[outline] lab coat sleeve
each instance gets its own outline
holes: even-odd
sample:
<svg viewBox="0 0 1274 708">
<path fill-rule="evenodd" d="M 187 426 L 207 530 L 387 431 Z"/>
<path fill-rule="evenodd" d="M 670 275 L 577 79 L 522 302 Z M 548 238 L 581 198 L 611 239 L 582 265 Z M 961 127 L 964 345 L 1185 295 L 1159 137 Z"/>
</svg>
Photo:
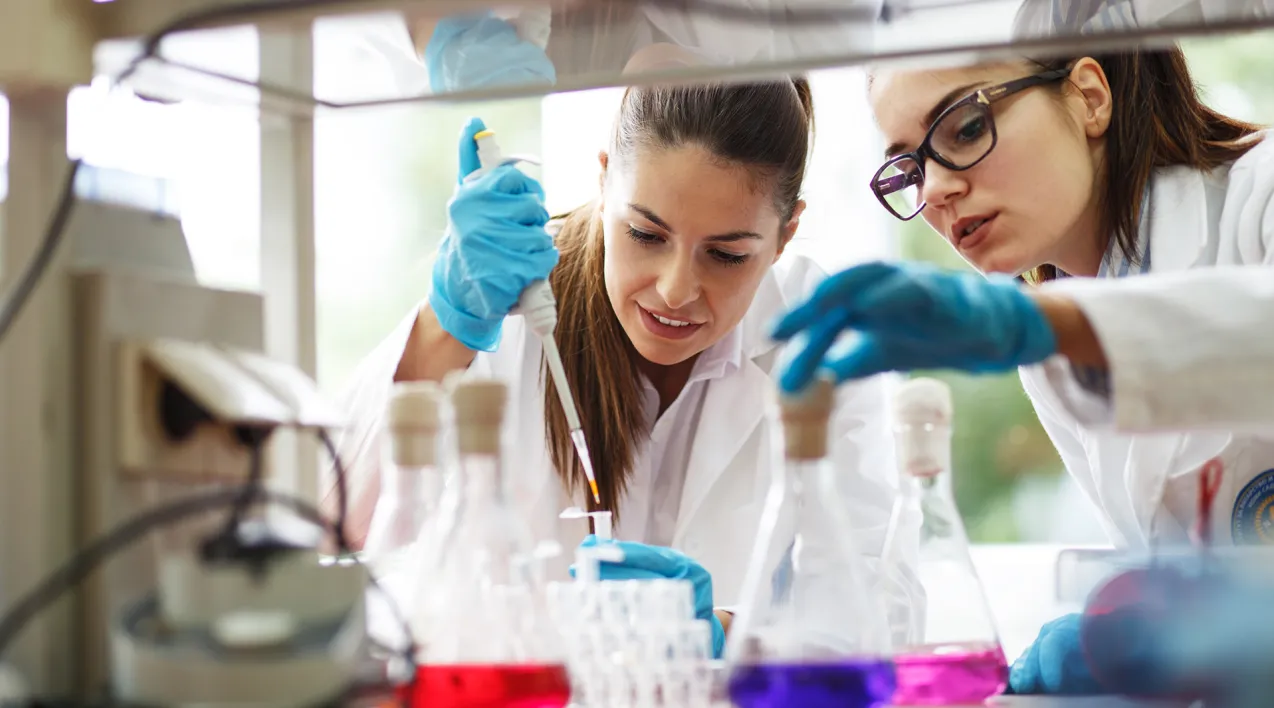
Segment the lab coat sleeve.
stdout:
<svg viewBox="0 0 1274 708">
<path fill-rule="evenodd" d="M 1106 354 L 1112 378 L 1112 397 L 1106 404 L 1109 420 L 1121 432 L 1256 428 L 1274 423 L 1274 290 L 1274 266 L 1213 268 L 1113 281 L 1072 282 L 1059 289 L 1077 303 L 1093 327 Z M 1085 424 L 1100 424 L 1091 414 Z"/>
</svg>

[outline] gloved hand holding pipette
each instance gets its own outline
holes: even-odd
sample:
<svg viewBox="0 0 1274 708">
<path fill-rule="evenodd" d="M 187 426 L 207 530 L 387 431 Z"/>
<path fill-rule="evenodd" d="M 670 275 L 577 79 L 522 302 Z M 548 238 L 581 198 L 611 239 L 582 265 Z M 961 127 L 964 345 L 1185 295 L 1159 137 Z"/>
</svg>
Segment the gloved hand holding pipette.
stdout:
<svg viewBox="0 0 1274 708">
<path fill-rule="evenodd" d="M 513 310 L 524 290 L 533 283 L 545 280 L 558 260 L 558 253 L 545 227 L 549 219 L 540 184 L 513 165 L 496 165 L 474 180 L 465 179 L 481 167 L 475 135 L 487 130 L 481 119 L 473 118 L 466 124 L 460 139 L 459 184 L 448 206 L 449 228 L 439 247 L 433 271 L 432 290 L 429 302 L 443 329 L 473 351 L 493 351 L 499 343 L 503 320 Z"/>
<path fill-rule="evenodd" d="M 617 545 L 623 553 L 624 560 L 619 562 L 602 561 L 599 568 L 599 580 L 647 580 L 660 579 L 689 580 L 693 586 L 695 614 L 698 619 L 709 621 L 712 633 L 712 649 L 714 658 L 719 658 L 724 648 L 725 638 L 724 627 L 714 611 L 712 577 L 703 566 L 688 556 L 672 548 L 622 541 L 610 541 Z M 581 548 L 595 546 L 599 542 L 596 536 L 588 535 L 581 544 Z"/>
</svg>

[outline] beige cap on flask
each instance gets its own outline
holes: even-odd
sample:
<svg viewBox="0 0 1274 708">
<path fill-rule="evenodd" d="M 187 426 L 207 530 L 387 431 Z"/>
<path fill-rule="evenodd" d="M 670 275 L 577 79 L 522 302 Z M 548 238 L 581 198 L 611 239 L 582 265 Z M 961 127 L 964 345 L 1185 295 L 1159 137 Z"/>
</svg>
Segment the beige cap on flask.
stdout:
<svg viewBox="0 0 1274 708">
<path fill-rule="evenodd" d="M 785 444 L 785 457 L 789 460 L 815 460 L 827 457 L 829 424 L 835 400 L 835 385 L 830 379 L 818 378 L 802 392 L 795 394 L 784 394 L 780 399 L 780 416 L 782 421 Z"/>
<path fill-rule="evenodd" d="M 458 450 L 462 454 L 499 454 L 501 433 L 508 393 L 506 384 L 492 380 L 464 380 L 456 383 L 452 391 L 452 406 L 454 411 Z"/>
<path fill-rule="evenodd" d="M 393 461 L 399 467 L 423 467 L 436 465 L 436 447 L 435 442 L 441 423 L 441 412 L 442 388 L 431 382 L 403 382 L 394 385 L 389 403 L 387 426 L 391 434 Z"/>
<path fill-rule="evenodd" d="M 951 454 L 951 425 L 953 414 L 951 391 L 947 383 L 931 378 L 915 378 L 905 382 L 900 386 L 893 399 L 894 428 L 897 445 L 899 468 L 902 473 L 917 476 L 934 476 L 950 468 Z"/>
</svg>

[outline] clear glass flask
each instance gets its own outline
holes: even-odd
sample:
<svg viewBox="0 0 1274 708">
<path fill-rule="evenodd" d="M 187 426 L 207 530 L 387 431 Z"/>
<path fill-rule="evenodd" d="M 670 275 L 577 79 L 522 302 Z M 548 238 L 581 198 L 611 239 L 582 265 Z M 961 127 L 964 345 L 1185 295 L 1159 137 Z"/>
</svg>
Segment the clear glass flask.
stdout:
<svg viewBox="0 0 1274 708">
<path fill-rule="evenodd" d="M 537 570 L 536 543 L 506 498 L 502 479 L 501 434 L 507 396 L 504 383 L 474 380 L 456 384 L 451 395 L 455 437 L 458 446 L 455 506 L 444 513 L 445 540 L 434 566 L 433 578 L 420 586 L 416 609 L 417 669 L 412 695 L 420 704 L 445 708 L 557 708 L 570 702 L 570 683 L 558 631 L 550 619 Z"/>
<path fill-rule="evenodd" d="M 874 588 L 868 587 L 865 567 L 838 491 L 831 462 L 827 459 L 829 422 L 835 403 L 832 383 L 820 379 L 801 395 L 780 400 L 786 461 L 770 491 L 742 595 L 744 607 L 734 619 L 727 642 L 728 694 L 738 708 L 767 708 L 783 706 L 865 708 L 887 705 L 895 690 L 894 668 L 888 654 L 890 641 L 884 609 Z M 767 557 L 783 505 L 792 505 L 796 533 L 777 571 Z"/>
<path fill-rule="evenodd" d="M 427 381 L 395 384 L 388 406 L 386 426 L 389 437 L 389 464 L 383 465 L 380 492 L 363 549 L 364 559 L 378 576 L 398 578 L 410 572 L 408 561 L 417 554 L 417 542 L 428 519 L 436 516 L 443 488 L 442 472 L 438 465 L 437 440 L 441 424 L 441 388 Z"/>
<path fill-rule="evenodd" d="M 938 706 L 981 705 L 986 699 L 1003 691 L 1007 684 L 1008 668 L 983 588 L 971 558 L 966 533 L 952 493 L 951 466 L 952 406 L 950 389 L 944 382 L 928 378 L 916 378 L 903 383 L 894 398 L 895 433 L 903 494 L 900 503 L 919 506 L 922 516 L 918 572 L 927 600 L 920 642 L 895 649 L 898 689 L 893 704 Z"/>
</svg>

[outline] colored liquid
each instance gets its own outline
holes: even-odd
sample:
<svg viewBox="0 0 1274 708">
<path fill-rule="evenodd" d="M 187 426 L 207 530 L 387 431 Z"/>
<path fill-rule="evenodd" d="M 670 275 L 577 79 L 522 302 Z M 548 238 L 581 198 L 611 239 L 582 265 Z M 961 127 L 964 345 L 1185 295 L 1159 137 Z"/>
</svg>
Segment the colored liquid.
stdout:
<svg viewBox="0 0 1274 708">
<path fill-rule="evenodd" d="M 804 708 L 874 708 L 887 705 L 895 692 L 895 669 L 890 661 L 848 661 L 840 663 L 769 663 L 737 666 L 729 678 L 729 696 L 737 708 L 781 708 L 790 706 Z"/>
<path fill-rule="evenodd" d="M 450 665 L 423 665 L 418 667 L 414 684 L 405 689 L 411 693 L 407 704 L 436 708 L 561 708 L 570 702 L 570 679 L 563 665 L 512 665 L 454 664 Z"/>
<path fill-rule="evenodd" d="M 893 699 L 894 705 L 924 705 L 928 706 L 981 705 L 987 698 L 1002 693 L 1007 686 L 1008 672 L 1007 662 L 999 646 L 989 647 L 982 645 L 946 645 L 919 648 L 895 657 L 898 690 Z"/>
</svg>

